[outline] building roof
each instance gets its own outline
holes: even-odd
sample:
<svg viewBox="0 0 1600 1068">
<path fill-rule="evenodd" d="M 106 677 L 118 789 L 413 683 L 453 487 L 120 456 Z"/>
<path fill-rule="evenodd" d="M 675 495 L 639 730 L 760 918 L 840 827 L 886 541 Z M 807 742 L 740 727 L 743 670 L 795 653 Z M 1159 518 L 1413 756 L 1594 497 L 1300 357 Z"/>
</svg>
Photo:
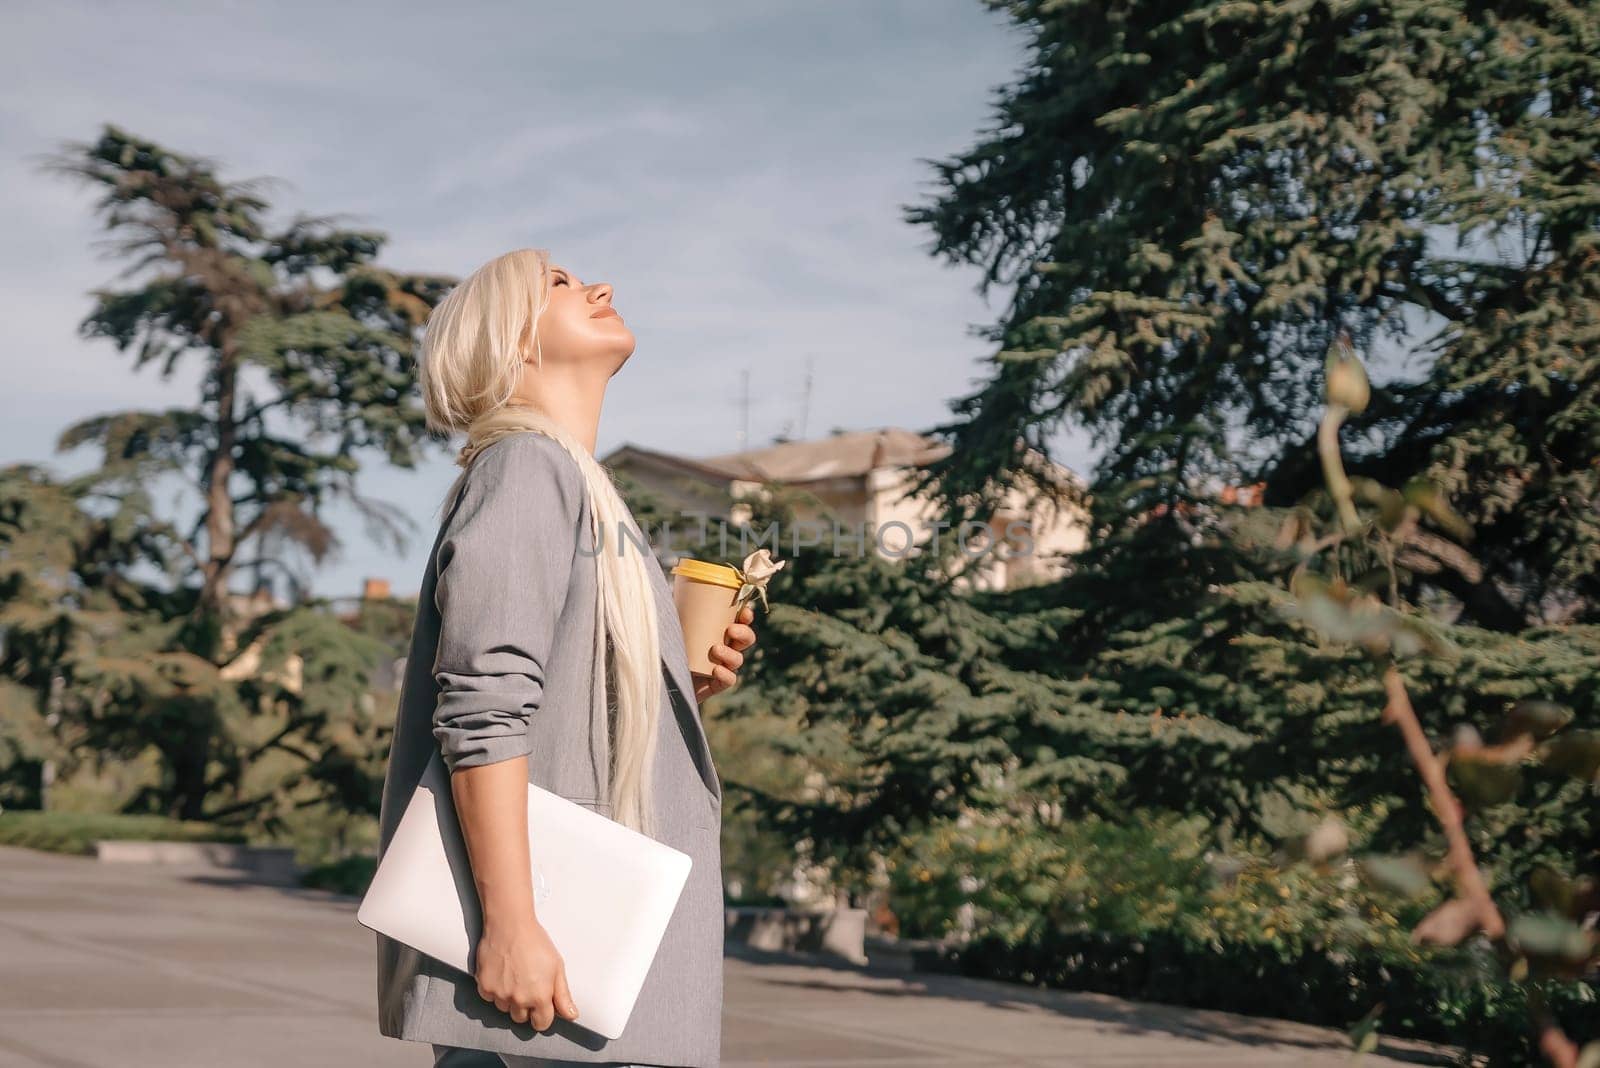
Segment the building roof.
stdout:
<svg viewBox="0 0 1600 1068">
<path fill-rule="evenodd" d="M 742 477 L 739 469 L 705 460 L 693 459 L 625 443 L 600 459 L 608 467 L 627 460 L 640 460 L 660 466 L 679 470 L 685 473 L 713 481 L 725 481 Z"/>
<path fill-rule="evenodd" d="M 672 470 L 713 483 L 734 481 L 777 481 L 792 485 L 837 478 L 860 478 L 879 468 L 918 468 L 946 456 L 952 447 L 938 439 L 895 426 L 855 431 L 838 431 L 825 438 L 777 443 L 757 449 L 694 458 L 623 444 L 602 459 L 606 465 L 632 461 Z M 1030 476 L 1050 485 L 1083 488 L 1082 477 L 1057 463 L 1045 461 L 1031 446 L 1025 452 L 1038 463 Z"/>
<path fill-rule="evenodd" d="M 699 459 L 698 463 L 730 472 L 731 477 L 755 481 L 774 480 L 792 484 L 842 477 L 859 477 L 881 467 L 914 467 L 921 466 L 948 453 L 949 446 L 932 438 L 903 428 L 885 427 L 874 429 L 836 433 L 824 438 L 780 443 L 757 449 L 718 455 Z"/>
</svg>

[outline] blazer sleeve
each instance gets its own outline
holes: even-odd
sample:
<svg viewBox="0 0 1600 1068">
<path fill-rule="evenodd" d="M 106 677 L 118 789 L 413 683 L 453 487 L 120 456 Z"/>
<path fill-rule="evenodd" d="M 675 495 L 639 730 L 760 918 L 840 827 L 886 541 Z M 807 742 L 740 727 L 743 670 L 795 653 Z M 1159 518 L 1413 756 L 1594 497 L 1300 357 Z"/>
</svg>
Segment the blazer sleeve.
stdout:
<svg viewBox="0 0 1600 1068">
<path fill-rule="evenodd" d="M 577 554 L 583 482 L 575 461 L 552 439 L 532 432 L 515 434 L 491 445 L 478 456 L 464 483 L 457 506 L 448 517 L 437 550 L 435 600 L 441 625 L 433 672 L 439 690 L 433 717 L 433 733 L 449 771 L 517 758 L 530 752 L 527 725 L 542 704 L 548 660 Z"/>
</svg>

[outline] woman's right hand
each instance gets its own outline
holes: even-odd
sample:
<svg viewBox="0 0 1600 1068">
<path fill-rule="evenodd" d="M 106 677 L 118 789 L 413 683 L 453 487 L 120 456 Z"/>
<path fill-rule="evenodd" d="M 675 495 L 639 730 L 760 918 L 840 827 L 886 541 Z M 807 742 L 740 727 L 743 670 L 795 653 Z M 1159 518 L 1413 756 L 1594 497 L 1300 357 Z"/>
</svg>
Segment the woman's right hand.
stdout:
<svg viewBox="0 0 1600 1068">
<path fill-rule="evenodd" d="M 543 1031 L 552 1025 L 556 1013 L 569 1020 L 577 1019 L 578 1011 L 567 985 L 563 959 L 543 926 L 534 918 L 507 924 L 487 921 L 477 946 L 474 975 L 479 994 L 518 1023 L 532 1023 L 536 1030 Z"/>
<path fill-rule="evenodd" d="M 472 966 L 479 994 L 518 1023 L 531 1023 L 541 1032 L 552 1025 L 556 1014 L 576 1020 L 578 1012 L 567 985 L 563 959 L 537 917 L 534 906 L 527 807 L 529 776 L 525 753 L 514 758 L 458 768 L 451 774 L 451 787 L 484 919 Z"/>
</svg>

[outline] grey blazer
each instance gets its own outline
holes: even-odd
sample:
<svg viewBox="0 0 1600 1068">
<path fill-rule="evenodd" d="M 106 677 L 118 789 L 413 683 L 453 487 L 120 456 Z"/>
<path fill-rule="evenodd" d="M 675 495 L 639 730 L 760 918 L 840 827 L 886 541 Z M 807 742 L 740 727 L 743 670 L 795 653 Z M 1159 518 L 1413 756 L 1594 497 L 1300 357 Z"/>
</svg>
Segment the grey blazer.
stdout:
<svg viewBox="0 0 1600 1068">
<path fill-rule="evenodd" d="M 594 658 L 596 560 L 583 477 L 571 455 L 546 435 L 526 431 L 503 438 L 480 452 L 445 514 L 422 584 L 381 802 L 380 857 L 434 748 L 453 770 L 528 755 L 530 782 L 604 813 L 610 807 L 600 795 L 599 754 L 590 751 L 590 715 L 598 668 Z M 376 935 L 379 1033 L 406 1040 L 555 1060 L 711 1067 L 719 1066 L 723 983 L 723 906 L 720 845 L 721 786 L 703 730 L 670 586 L 653 559 L 647 569 L 653 578 L 657 613 L 663 656 L 660 727 L 655 768 L 658 839 L 691 855 L 692 870 L 622 1037 L 610 1041 L 579 1025 L 557 1018 L 545 1032 L 515 1022 L 478 994 L 474 979 L 381 935 Z M 605 530 L 605 552 L 617 552 L 616 531 Z"/>
</svg>

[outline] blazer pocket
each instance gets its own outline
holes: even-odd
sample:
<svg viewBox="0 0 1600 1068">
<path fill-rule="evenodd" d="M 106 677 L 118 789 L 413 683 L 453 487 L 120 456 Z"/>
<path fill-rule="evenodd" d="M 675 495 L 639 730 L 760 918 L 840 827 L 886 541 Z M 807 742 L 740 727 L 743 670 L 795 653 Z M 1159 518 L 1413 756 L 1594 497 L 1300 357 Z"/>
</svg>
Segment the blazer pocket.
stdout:
<svg viewBox="0 0 1600 1068">
<path fill-rule="evenodd" d="M 702 795 L 700 804 L 696 806 L 699 813 L 697 822 L 702 830 L 720 834 L 721 828 L 721 805 L 713 795 L 706 791 Z"/>
<path fill-rule="evenodd" d="M 611 803 L 605 799 L 594 797 L 573 796 L 564 794 L 557 794 L 566 800 L 586 808 L 597 811 L 605 815 L 609 816 L 611 812 Z"/>
<path fill-rule="evenodd" d="M 708 832 L 720 835 L 721 829 L 721 806 L 707 794 L 702 804 L 696 804 L 696 815 L 691 824 L 702 832 Z M 581 806 L 598 812 L 610 818 L 612 813 L 612 807 L 609 800 L 593 797 L 570 796 L 563 794 L 557 794 L 565 799 Z"/>
</svg>

